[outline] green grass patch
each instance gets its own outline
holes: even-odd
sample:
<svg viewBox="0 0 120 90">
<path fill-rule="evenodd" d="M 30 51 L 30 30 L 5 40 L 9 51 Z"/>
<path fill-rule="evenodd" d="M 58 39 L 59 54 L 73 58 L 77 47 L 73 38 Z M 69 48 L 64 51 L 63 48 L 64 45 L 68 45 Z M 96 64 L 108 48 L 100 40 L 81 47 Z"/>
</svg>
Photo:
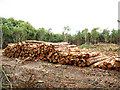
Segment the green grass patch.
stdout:
<svg viewBox="0 0 120 90">
<path fill-rule="evenodd" d="M 10 86 L 10 84 L 1 84 L 5 86 Z"/>
<path fill-rule="evenodd" d="M 87 44 L 83 44 L 78 48 L 83 49 L 84 48 L 88 49 L 93 48 L 91 45 Z"/>
</svg>

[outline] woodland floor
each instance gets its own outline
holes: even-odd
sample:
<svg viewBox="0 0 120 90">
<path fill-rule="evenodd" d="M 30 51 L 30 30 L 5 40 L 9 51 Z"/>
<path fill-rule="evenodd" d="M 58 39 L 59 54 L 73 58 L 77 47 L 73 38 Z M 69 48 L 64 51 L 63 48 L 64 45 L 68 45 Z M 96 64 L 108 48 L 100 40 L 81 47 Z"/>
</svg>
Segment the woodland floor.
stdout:
<svg viewBox="0 0 120 90">
<path fill-rule="evenodd" d="M 1 51 L 0 54 L 0 55 L 2 63 L 2 69 L 4 72 L 2 75 L 2 87 L 5 88 L 10 88 L 10 86 L 11 84 L 13 88 L 104 88 L 108 89 L 115 88 L 119 88 L 120 90 L 120 72 L 113 70 L 103 70 L 98 68 L 86 67 L 80 67 L 68 65 L 54 64 L 47 62 L 39 61 L 35 62 L 31 61 L 27 61 L 22 64 L 20 64 L 18 60 L 13 60 L 4 56 L 1 55 Z M 8 77 L 9 81 L 6 79 L 6 75 Z"/>
</svg>

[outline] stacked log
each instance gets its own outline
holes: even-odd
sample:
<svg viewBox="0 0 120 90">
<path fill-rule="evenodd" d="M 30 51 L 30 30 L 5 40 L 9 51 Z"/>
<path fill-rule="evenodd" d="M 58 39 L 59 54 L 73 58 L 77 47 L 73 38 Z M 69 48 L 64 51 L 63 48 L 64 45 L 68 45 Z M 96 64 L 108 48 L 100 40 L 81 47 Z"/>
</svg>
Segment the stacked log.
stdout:
<svg viewBox="0 0 120 90">
<path fill-rule="evenodd" d="M 40 59 L 43 60 L 47 60 L 47 55 L 52 52 L 53 53 L 51 54 L 56 53 L 52 51 L 55 51 L 52 45 L 38 44 L 29 43 L 21 42 L 22 43 L 12 44 L 8 45 L 5 49 L 3 53 L 3 55 L 7 56 L 11 58 L 19 58 L 24 61 L 27 60 L 31 60 L 36 61 Z"/>
<path fill-rule="evenodd" d="M 24 42 L 20 42 L 16 44 L 8 44 L 8 45 L 5 49 L 3 53 L 3 55 L 8 56 L 10 58 L 18 58 L 22 60 L 22 61 L 31 60 L 36 61 L 40 59 L 40 60 L 44 61 L 48 61 L 54 63 L 58 63 L 72 65 L 79 66 L 80 68 L 80 66 L 84 67 L 85 66 L 90 66 L 87 63 L 87 59 L 90 57 L 95 56 L 95 53 L 92 54 L 87 51 L 86 53 L 85 50 L 82 50 L 82 51 L 75 46 L 77 45 L 69 45 L 69 43 L 65 42 L 57 43 L 53 43 L 40 41 L 32 40 L 27 40 Z M 96 56 L 98 54 L 97 52 Z"/>
<path fill-rule="evenodd" d="M 107 58 L 92 65 L 95 69 L 97 67 L 102 69 L 105 70 L 115 70 L 120 71 L 120 58 L 110 57 L 105 57 Z"/>
<path fill-rule="evenodd" d="M 116 57 L 118 58 L 115 58 L 112 60 L 116 62 L 114 64 L 117 71 L 120 71 L 120 57 Z"/>
<path fill-rule="evenodd" d="M 100 53 L 93 50 L 85 49 L 80 49 L 75 45 L 70 45 L 69 43 L 65 42 L 57 43 L 47 42 L 32 40 L 27 40 L 24 42 L 20 42 L 16 44 L 8 44 L 8 45 L 4 50 L 3 55 L 4 55 L 10 58 L 17 58 L 21 60 L 21 62 L 28 61 L 26 60 L 39 61 L 37 60 L 47 61 L 51 63 L 58 63 L 68 65 L 74 65 L 79 67 L 83 67 L 92 65 L 94 67 L 98 67 L 104 69 L 104 70 L 115 69 L 119 71 L 120 69 L 120 58 L 107 57 L 106 55 L 100 54 Z"/>
</svg>

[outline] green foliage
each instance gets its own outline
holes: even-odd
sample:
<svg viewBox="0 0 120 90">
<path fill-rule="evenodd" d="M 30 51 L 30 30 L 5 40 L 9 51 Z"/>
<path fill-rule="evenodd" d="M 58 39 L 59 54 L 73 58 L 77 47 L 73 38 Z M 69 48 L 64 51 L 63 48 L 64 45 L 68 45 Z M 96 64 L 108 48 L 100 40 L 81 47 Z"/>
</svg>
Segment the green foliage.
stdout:
<svg viewBox="0 0 120 90">
<path fill-rule="evenodd" d="M 87 43 L 87 42 L 88 30 L 86 27 L 82 32 L 85 37 L 85 43 Z"/>
<path fill-rule="evenodd" d="M 108 42 L 109 34 L 109 30 L 105 29 L 104 28 L 102 35 L 103 33 L 104 40 L 105 38 L 105 43 Z"/>
<path fill-rule="evenodd" d="M 116 42 L 118 35 L 117 37 L 118 32 L 117 31 L 113 29 L 111 34 L 110 37 L 110 42 L 113 43 L 118 43 Z"/>
<path fill-rule="evenodd" d="M 68 38 L 69 40 L 68 36 L 69 38 L 68 32 L 72 29 L 68 26 L 64 26 L 64 32 L 63 33 L 64 37 L 64 41 L 68 42 Z"/>
<path fill-rule="evenodd" d="M 78 48 L 83 49 L 84 48 L 88 49 L 92 48 L 92 46 L 88 44 L 83 44 Z"/>
<path fill-rule="evenodd" d="M 0 18 L 1 19 L 2 19 L 2 24 L 3 38 L 3 48 L 5 48 L 6 47 L 8 43 L 15 43 L 19 41 L 23 41 L 29 39 L 36 39 L 36 31 L 35 33 L 36 30 L 35 29 L 30 23 L 22 21 L 23 20 L 18 20 L 18 21 L 11 17 L 12 18 L 4 19 L 6 18 Z"/>
<path fill-rule="evenodd" d="M 97 40 L 99 33 L 97 30 L 99 30 L 99 28 L 93 28 L 91 32 L 91 35 L 92 43 L 96 43 L 97 41 Z"/>
<path fill-rule="evenodd" d="M 70 43 L 70 44 L 74 44 L 79 45 L 83 44 L 81 47 L 81 48 L 85 47 L 86 48 L 91 48 L 90 45 L 86 45 L 90 43 L 94 44 L 95 43 L 101 42 L 106 43 L 120 43 L 120 30 L 114 30 L 114 28 L 111 32 L 107 29 L 102 29 L 104 30 L 100 33 L 99 31 L 101 30 L 98 28 L 94 28 L 90 31 L 92 32 L 88 32 L 88 30 L 86 27 L 85 29 L 81 31 L 79 29 L 76 34 L 72 35 L 68 32 L 72 29 L 68 26 L 64 26 L 64 30 L 62 34 L 55 34 L 52 32 L 50 31 L 53 29 L 49 28 L 47 31 L 46 29 L 42 27 L 43 28 L 36 29 L 28 22 L 27 22 L 20 20 L 15 20 L 15 19 L 11 17 L 7 19 L 5 18 L 0 17 L 0 18 L 2 21 L 2 23 L 1 22 L 0 24 L 2 24 L 3 39 L 3 48 L 5 48 L 6 47 L 8 43 L 16 43 L 20 41 L 31 40 L 36 40 L 50 42 L 61 42 L 66 41 Z M 84 43 L 85 43 L 86 43 L 85 46 Z"/>
<path fill-rule="evenodd" d="M 53 37 L 52 42 L 62 42 L 64 39 L 64 37 L 60 34 L 53 34 Z"/>
<path fill-rule="evenodd" d="M 78 31 L 76 35 L 76 43 L 77 45 L 81 45 L 84 41 L 83 42 L 84 38 L 83 40 L 84 37 L 84 34 L 82 32 Z"/>
</svg>

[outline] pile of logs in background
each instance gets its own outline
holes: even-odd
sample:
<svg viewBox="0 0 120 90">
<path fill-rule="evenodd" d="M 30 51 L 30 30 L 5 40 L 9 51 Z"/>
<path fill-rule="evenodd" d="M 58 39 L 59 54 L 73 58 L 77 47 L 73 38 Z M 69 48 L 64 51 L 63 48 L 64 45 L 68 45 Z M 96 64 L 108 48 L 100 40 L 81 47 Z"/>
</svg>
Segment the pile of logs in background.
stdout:
<svg viewBox="0 0 120 90">
<path fill-rule="evenodd" d="M 46 42 L 33 40 L 27 40 L 24 42 L 20 42 L 16 44 L 8 44 L 8 46 L 4 49 L 2 54 L 10 58 L 17 58 L 21 60 L 21 62 L 23 62 L 29 60 L 35 61 L 39 60 L 46 61 L 53 63 L 58 63 L 68 65 L 73 65 L 81 67 L 89 66 L 92 65 L 90 66 L 97 68 L 95 67 L 101 68 L 105 70 L 110 70 L 115 69 L 119 71 L 120 71 L 120 58 L 113 57 L 109 57 L 99 52 L 97 52 L 91 49 L 80 49 L 75 45 L 71 45 L 68 43 L 67 42 L 55 43 Z"/>
</svg>

